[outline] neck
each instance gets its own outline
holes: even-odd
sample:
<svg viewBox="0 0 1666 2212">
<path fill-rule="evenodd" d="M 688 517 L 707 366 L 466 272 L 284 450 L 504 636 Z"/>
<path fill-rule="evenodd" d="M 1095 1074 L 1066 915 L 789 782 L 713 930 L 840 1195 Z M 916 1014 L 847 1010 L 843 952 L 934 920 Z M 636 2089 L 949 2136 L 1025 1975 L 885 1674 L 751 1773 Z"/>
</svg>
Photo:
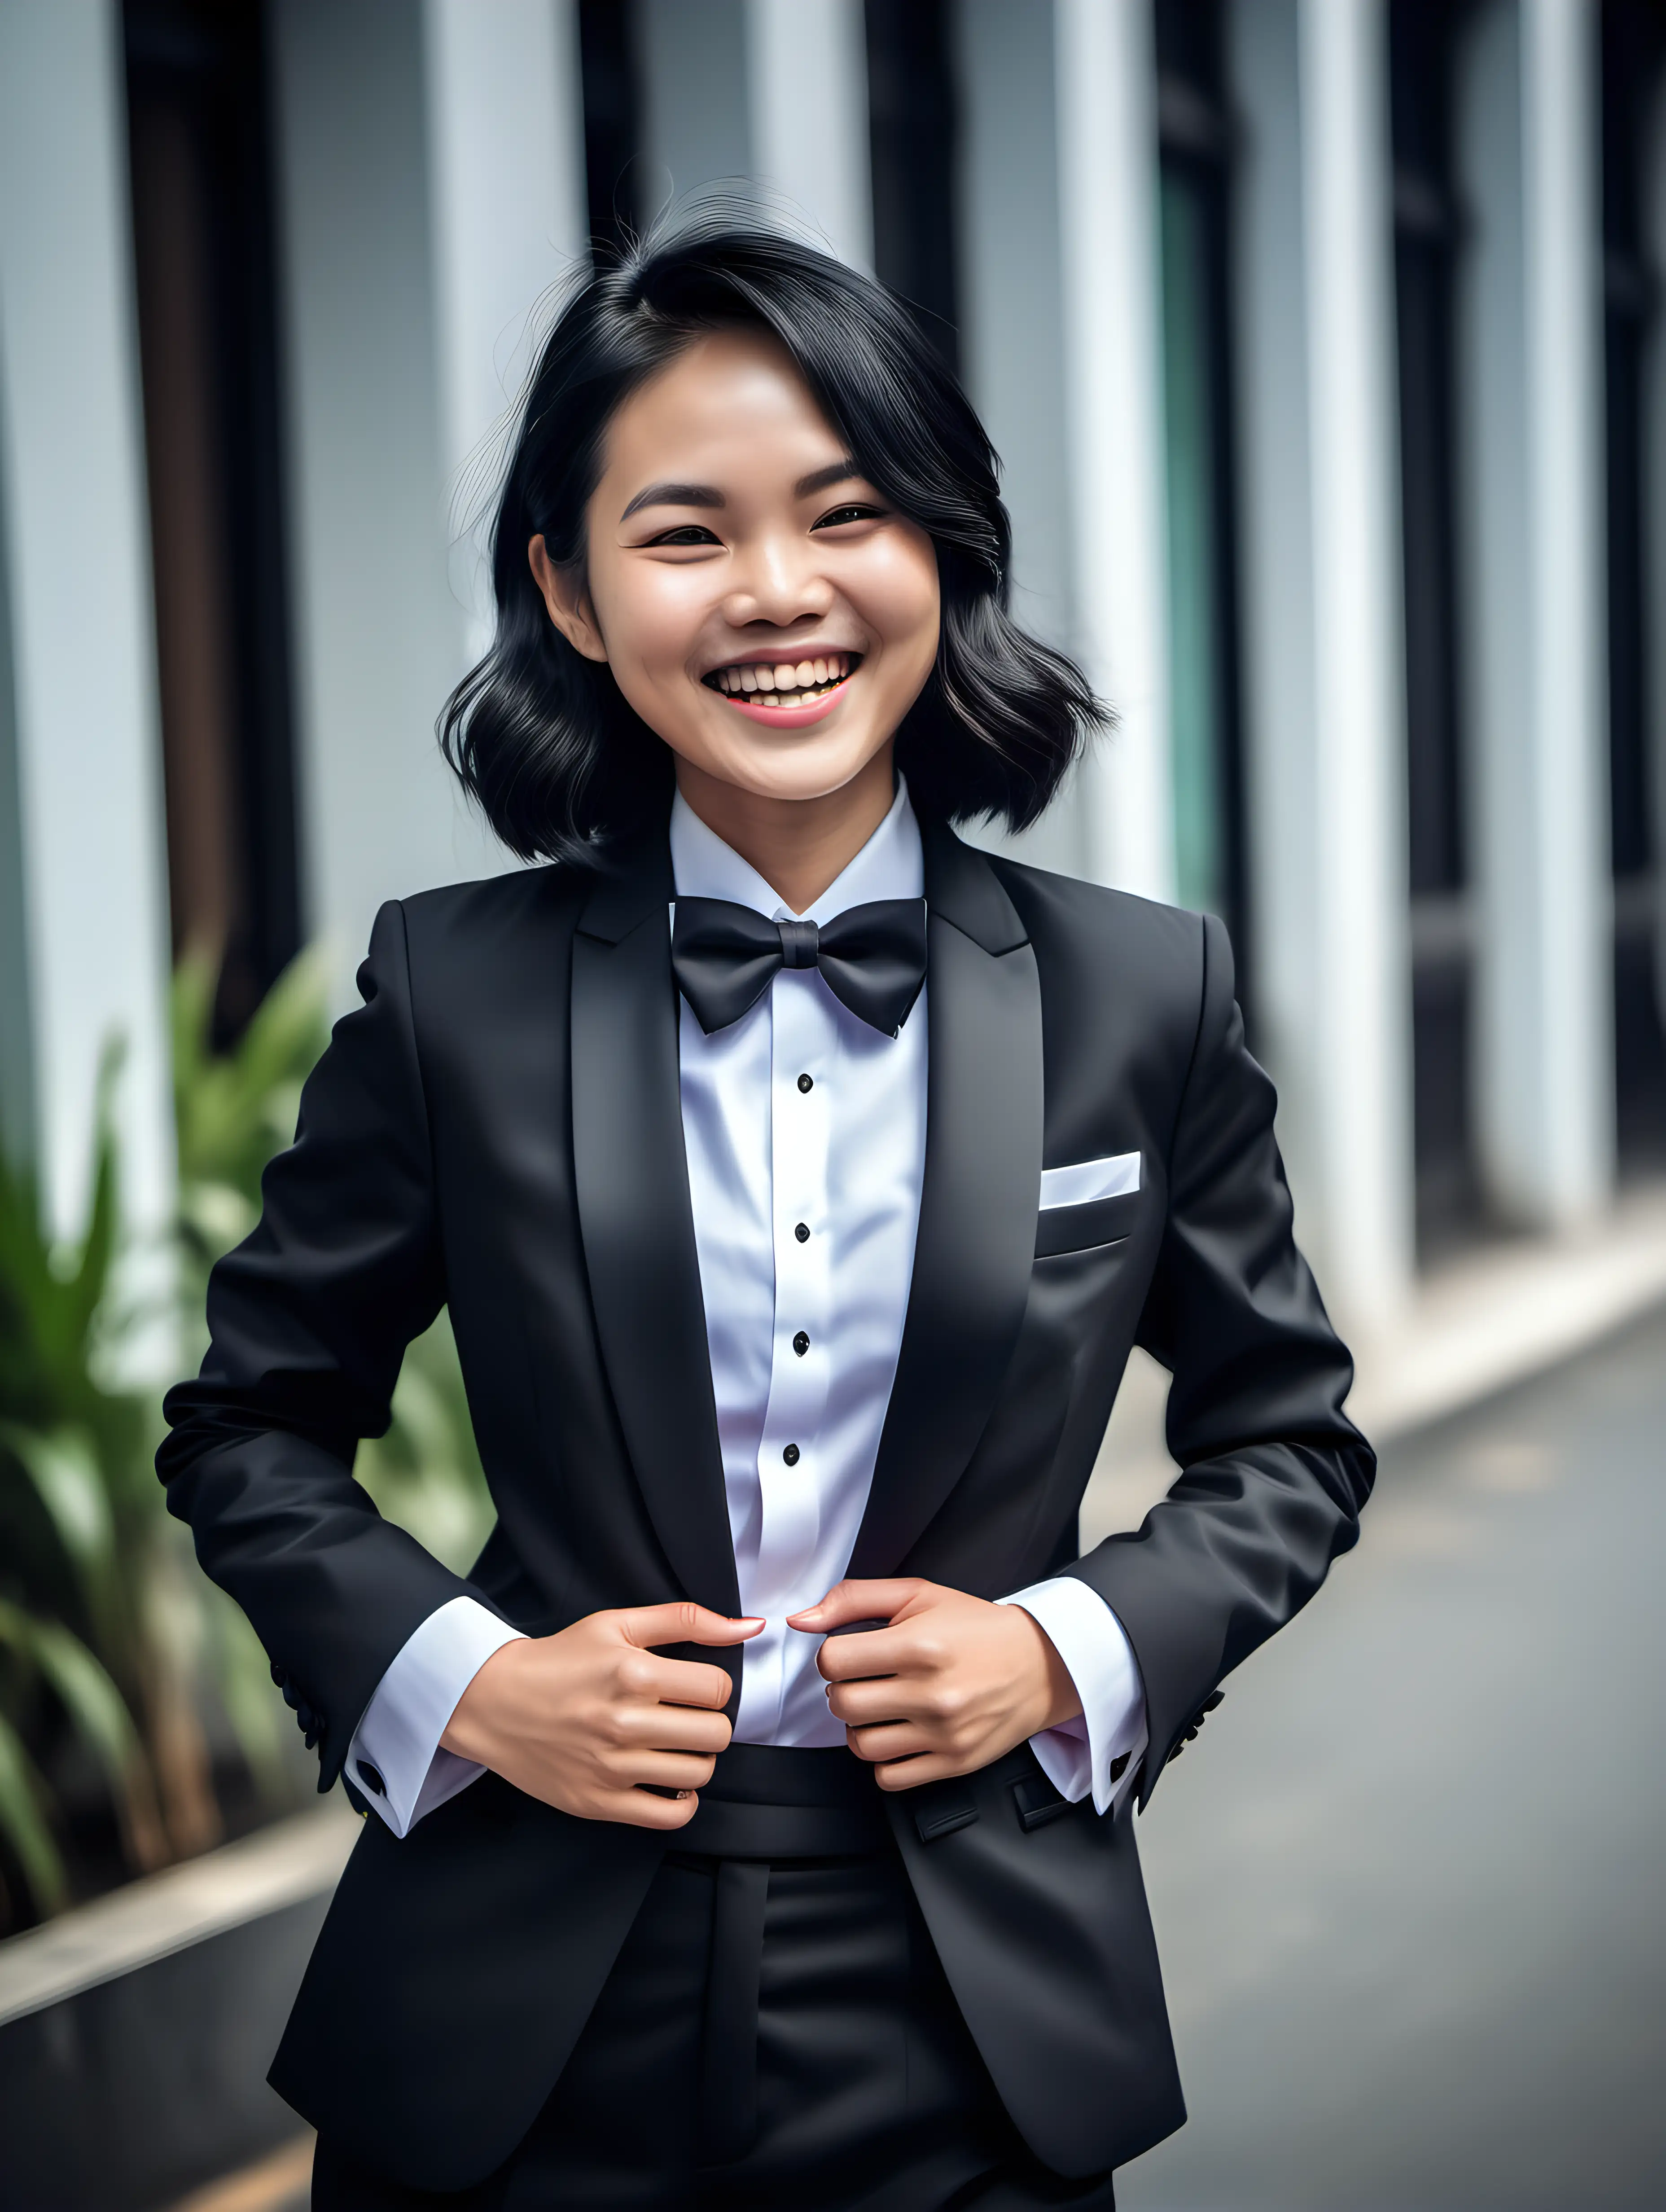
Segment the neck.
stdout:
<svg viewBox="0 0 1666 2212">
<path fill-rule="evenodd" d="M 896 797 L 891 746 L 888 743 L 851 781 L 836 790 L 812 799 L 794 799 L 760 794 L 719 780 L 679 757 L 677 765 L 678 788 L 692 811 L 762 877 L 794 914 L 802 914 L 830 887 L 884 822 Z"/>
</svg>

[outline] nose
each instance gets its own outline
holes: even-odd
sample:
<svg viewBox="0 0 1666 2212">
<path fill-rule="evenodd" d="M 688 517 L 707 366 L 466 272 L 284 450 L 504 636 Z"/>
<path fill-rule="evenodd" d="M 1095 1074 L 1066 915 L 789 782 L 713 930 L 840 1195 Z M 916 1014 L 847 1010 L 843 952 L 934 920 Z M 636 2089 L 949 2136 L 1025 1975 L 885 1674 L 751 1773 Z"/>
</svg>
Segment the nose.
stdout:
<svg viewBox="0 0 1666 2212">
<path fill-rule="evenodd" d="M 762 623 L 785 630 L 806 619 L 824 619 L 834 604 L 834 589 L 820 568 L 813 543 L 795 533 L 761 533 L 741 549 L 731 569 L 730 588 L 722 605 L 725 619 L 735 629 Z"/>
</svg>

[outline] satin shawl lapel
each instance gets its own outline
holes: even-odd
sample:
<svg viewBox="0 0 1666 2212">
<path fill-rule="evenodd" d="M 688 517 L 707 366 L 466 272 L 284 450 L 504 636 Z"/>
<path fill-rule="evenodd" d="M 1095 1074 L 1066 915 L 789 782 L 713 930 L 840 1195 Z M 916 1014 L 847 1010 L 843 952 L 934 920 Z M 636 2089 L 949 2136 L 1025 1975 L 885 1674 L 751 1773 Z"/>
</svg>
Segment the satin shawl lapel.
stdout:
<svg viewBox="0 0 1666 2212">
<path fill-rule="evenodd" d="M 655 1528 L 677 1577 L 689 1597 L 727 1615 L 739 1613 L 738 1585 L 727 1508 L 680 1112 L 678 1006 L 670 964 L 668 907 L 672 890 L 668 850 L 663 836 L 641 848 L 594 886 L 581 918 L 573 946 L 571 1055 L 575 1185 L 585 1255 L 602 1355 L 631 1461 Z"/>
<path fill-rule="evenodd" d="M 1043 1146 L 1043 1050 L 1040 994 L 1035 957 L 1020 919 L 987 859 L 939 825 L 923 825 L 928 924 L 927 1000 L 929 1058 L 926 1157 L 915 1256 L 899 1360 L 869 1498 L 848 1571 L 855 1578 L 894 1573 L 961 1476 L 990 1414 L 1024 1316 L 1034 1255 Z"/>
</svg>

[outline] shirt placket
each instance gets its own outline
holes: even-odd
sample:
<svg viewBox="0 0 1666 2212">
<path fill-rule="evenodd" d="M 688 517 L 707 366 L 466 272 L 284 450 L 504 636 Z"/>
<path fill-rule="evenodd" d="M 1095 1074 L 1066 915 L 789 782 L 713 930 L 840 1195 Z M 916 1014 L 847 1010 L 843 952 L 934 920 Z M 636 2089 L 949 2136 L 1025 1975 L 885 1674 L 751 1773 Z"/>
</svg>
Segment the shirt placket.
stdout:
<svg viewBox="0 0 1666 2212">
<path fill-rule="evenodd" d="M 757 1458 L 762 1508 L 754 1602 L 768 1619 L 775 1662 L 768 1686 L 760 1679 L 751 1718 L 777 1727 L 784 1693 L 785 1616 L 824 1594 L 806 1585 L 820 1534 L 821 1441 L 830 1382 L 826 1338 L 830 1307 L 831 1233 L 827 1214 L 830 1126 L 834 1101 L 836 1032 L 823 1007 L 819 978 L 788 971 L 772 985 L 771 1146 L 772 1220 L 775 1288 L 769 1393 Z"/>
</svg>

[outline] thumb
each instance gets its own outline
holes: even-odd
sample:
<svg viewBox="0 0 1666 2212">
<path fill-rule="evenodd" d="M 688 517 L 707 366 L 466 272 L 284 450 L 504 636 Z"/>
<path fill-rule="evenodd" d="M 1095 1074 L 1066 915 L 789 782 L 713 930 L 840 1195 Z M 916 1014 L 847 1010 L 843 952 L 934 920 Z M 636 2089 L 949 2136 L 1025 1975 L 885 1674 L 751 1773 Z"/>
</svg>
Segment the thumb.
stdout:
<svg viewBox="0 0 1666 2212">
<path fill-rule="evenodd" d="M 787 1618 L 789 1626 L 824 1634 L 856 1621 L 890 1621 L 918 1594 L 921 1585 L 914 1577 L 887 1580 L 842 1580 L 817 1604 Z"/>
<path fill-rule="evenodd" d="M 619 1628 L 627 1641 L 645 1649 L 672 1643 L 690 1643 L 719 1647 L 743 1642 L 756 1635 L 765 1624 L 762 1617 L 728 1618 L 688 1600 L 623 1610 L 619 1616 Z"/>
</svg>

